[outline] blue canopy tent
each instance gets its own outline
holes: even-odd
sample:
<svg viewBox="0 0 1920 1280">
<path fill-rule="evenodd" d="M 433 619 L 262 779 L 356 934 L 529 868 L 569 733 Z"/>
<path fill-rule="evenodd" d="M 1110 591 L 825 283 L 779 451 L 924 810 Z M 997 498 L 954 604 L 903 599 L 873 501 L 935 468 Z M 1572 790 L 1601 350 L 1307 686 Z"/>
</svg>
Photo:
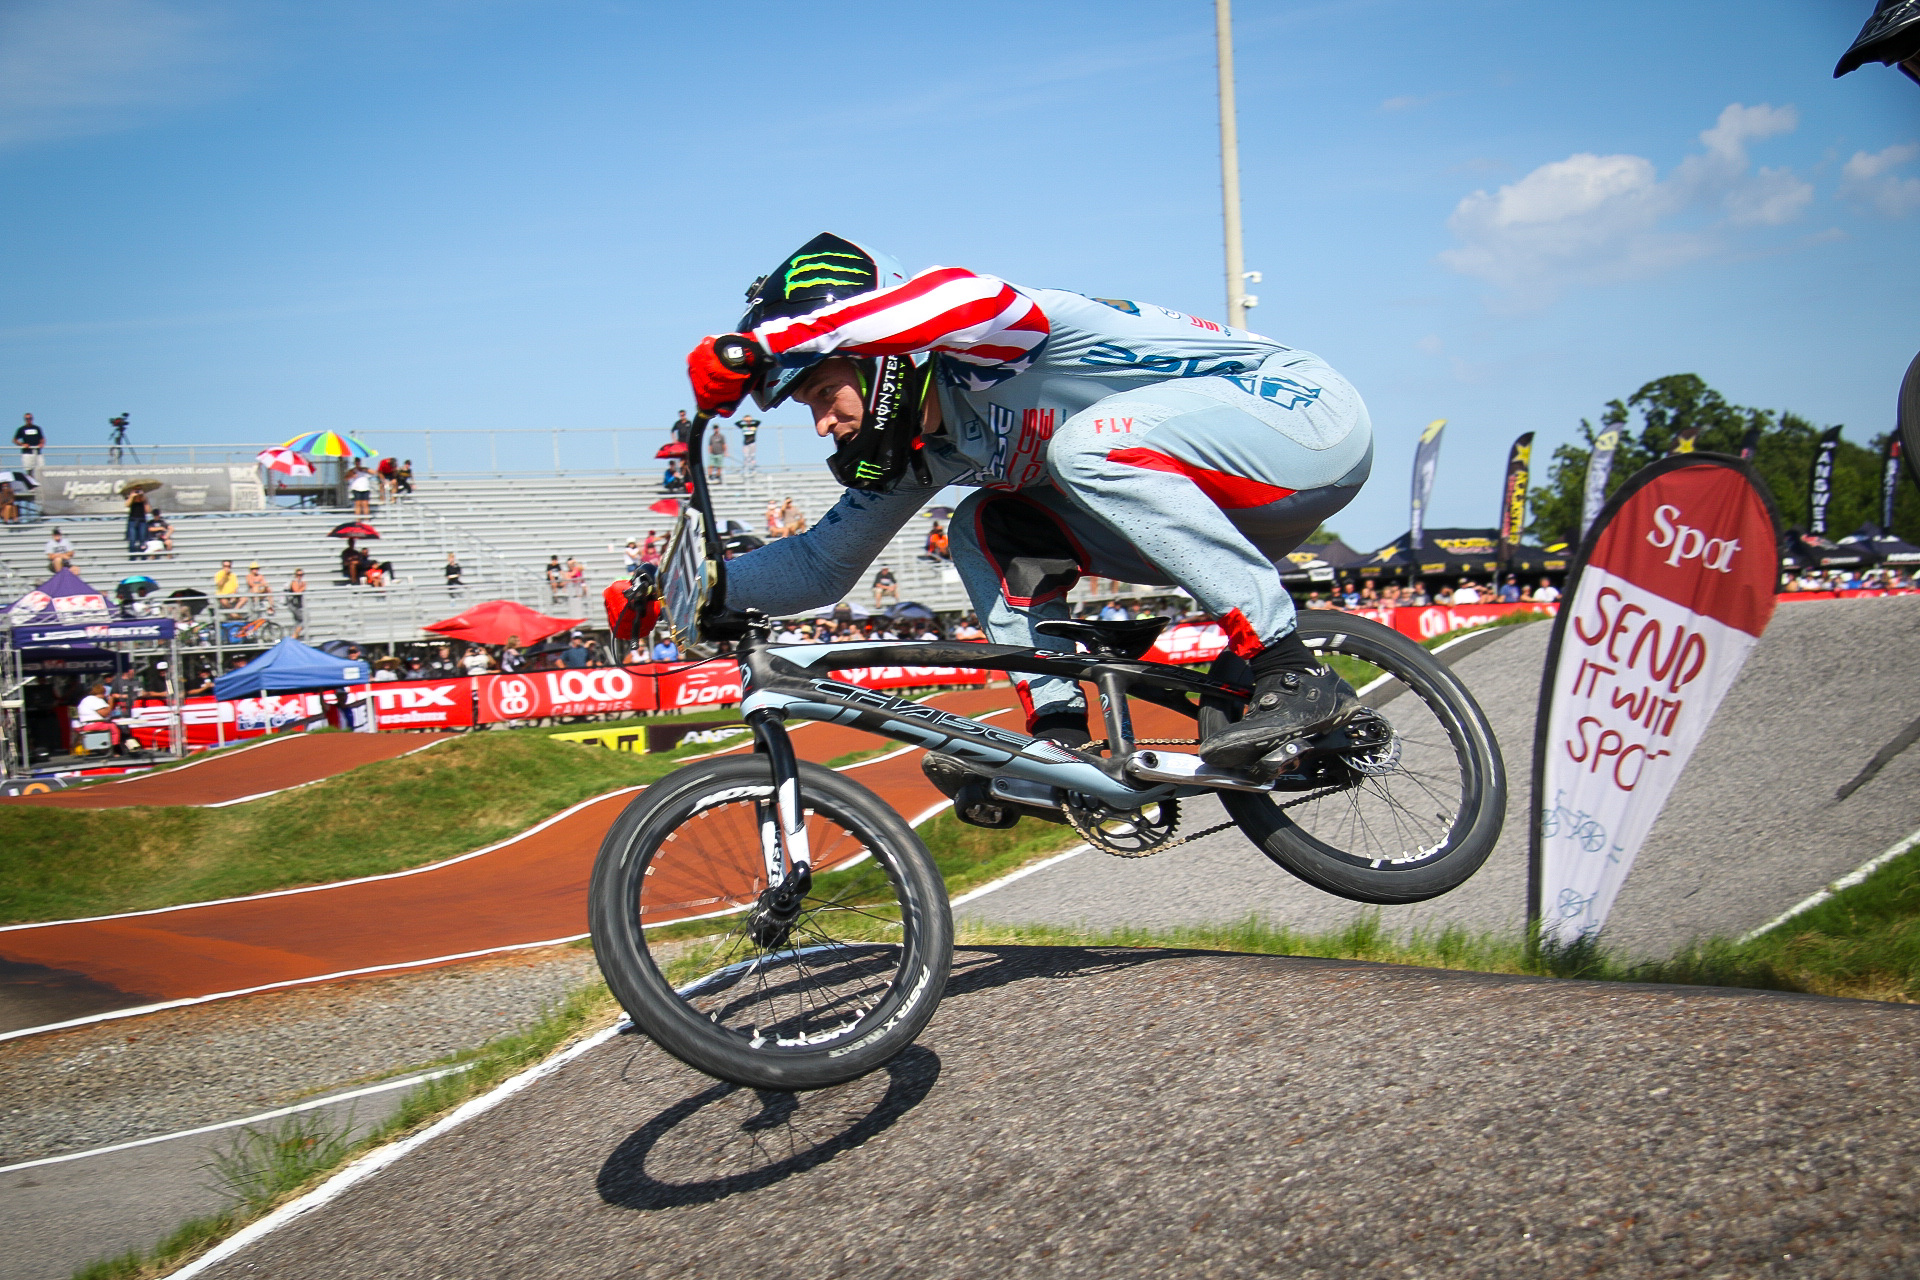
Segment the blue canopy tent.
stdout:
<svg viewBox="0 0 1920 1280">
<path fill-rule="evenodd" d="M 364 683 L 370 679 L 370 666 L 363 661 L 350 661 L 333 656 L 295 639 L 286 638 L 243 667 L 219 676 L 213 685 L 216 699 L 226 701 L 272 693 L 307 692 Z"/>
</svg>

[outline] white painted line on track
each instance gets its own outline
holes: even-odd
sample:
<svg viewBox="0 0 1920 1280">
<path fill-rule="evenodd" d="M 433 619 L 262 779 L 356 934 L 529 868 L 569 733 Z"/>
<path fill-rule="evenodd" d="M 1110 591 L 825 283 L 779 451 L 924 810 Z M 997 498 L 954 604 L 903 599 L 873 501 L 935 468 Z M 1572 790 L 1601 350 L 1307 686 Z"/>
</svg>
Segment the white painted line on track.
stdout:
<svg viewBox="0 0 1920 1280">
<path fill-rule="evenodd" d="M 410 960 L 270 983 L 252 987 L 115 1010 L 54 1023 L 0 1033 L 0 1042 L 51 1032 L 271 991 L 381 973 L 427 967 L 511 952 L 561 945 L 587 938 L 587 933 L 559 938 L 501 946 L 429 958 Z"/>
<path fill-rule="evenodd" d="M 469 1070 L 474 1065 L 471 1063 L 383 1082 L 346 1092 L 327 1096 L 242 1118 L 171 1133 L 75 1152 L 36 1159 L 0 1167 L 0 1174 L 83 1159 L 265 1122 L 302 1112 L 412 1086 Z"/>
<path fill-rule="evenodd" d="M 957 907 L 1005 887 L 1014 882 L 1093 849 L 1090 844 L 1082 844 L 1064 852 L 1027 865 L 1011 873 L 950 900 L 950 907 Z"/>
<path fill-rule="evenodd" d="M 353 885 L 402 878 L 426 873 L 460 863 L 510 846 L 574 814 L 610 798 L 642 790 L 641 785 L 617 789 L 583 801 L 506 839 L 480 849 L 432 863 L 399 871 L 294 888 L 108 915 L 0 926 L 0 933 L 21 930 L 117 920 L 199 908 L 331 890 Z"/>
<path fill-rule="evenodd" d="M 1881 867 L 1920 844 L 1920 831 L 1916 831 L 1842 878 L 1834 881 L 1772 920 L 1735 940 L 1737 945 L 1744 944 L 1760 937 L 1797 916 L 1829 900 L 1842 890 L 1863 882 Z"/>
<path fill-rule="evenodd" d="M 414 1135 L 379 1148 L 358 1159 L 311 1192 L 258 1219 L 183 1268 L 171 1273 L 172 1280 L 187 1280 L 235 1254 L 257 1240 L 336 1199 L 347 1190 L 440 1135 L 488 1111 L 577 1058 L 612 1039 L 625 1024 L 624 1020 L 593 1034 L 466 1103 L 441 1120 Z"/>
</svg>

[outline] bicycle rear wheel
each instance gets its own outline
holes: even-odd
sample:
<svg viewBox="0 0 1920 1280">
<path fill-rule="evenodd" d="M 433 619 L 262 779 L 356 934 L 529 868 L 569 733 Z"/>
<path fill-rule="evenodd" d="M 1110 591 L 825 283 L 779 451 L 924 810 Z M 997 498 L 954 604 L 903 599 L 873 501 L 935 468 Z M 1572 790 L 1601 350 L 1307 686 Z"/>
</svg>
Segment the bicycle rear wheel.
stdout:
<svg viewBox="0 0 1920 1280">
<path fill-rule="evenodd" d="M 1298 634 L 1357 687 L 1362 703 L 1391 724 L 1395 748 L 1375 753 L 1341 785 L 1290 793 L 1221 792 L 1223 806 L 1241 829 L 1270 859 L 1316 888 L 1360 902 L 1389 905 L 1423 901 L 1457 888 L 1481 866 L 1497 842 L 1506 812 L 1506 775 L 1498 744 L 1477 703 L 1453 674 L 1424 648 L 1390 628 L 1353 616 L 1302 614 Z M 1203 721 L 1231 713 L 1211 705 L 1202 711 Z"/>
<path fill-rule="evenodd" d="M 749 932 L 749 913 L 767 886 L 760 831 L 774 801 L 770 765 L 763 756 L 735 756 L 694 764 L 652 785 L 624 811 L 604 840 L 594 871 L 589 903 L 592 934 L 601 971 L 637 1026 L 673 1055 L 701 1071 L 747 1087 L 796 1091 L 843 1083 L 879 1066 L 912 1043 L 936 1009 L 951 965 L 952 924 L 943 884 L 922 842 L 904 822 L 867 788 L 815 764 L 799 765 L 814 875 L 800 915 L 788 934 L 764 947 Z"/>
</svg>

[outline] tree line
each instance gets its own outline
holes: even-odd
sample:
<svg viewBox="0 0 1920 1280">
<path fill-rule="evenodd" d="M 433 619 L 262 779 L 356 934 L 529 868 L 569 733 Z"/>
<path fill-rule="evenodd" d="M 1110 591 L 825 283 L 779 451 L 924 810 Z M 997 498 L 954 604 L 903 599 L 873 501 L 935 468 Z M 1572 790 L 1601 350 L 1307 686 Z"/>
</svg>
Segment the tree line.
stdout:
<svg viewBox="0 0 1920 1280">
<path fill-rule="evenodd" d="M 1540 545 L 1572 544 L 1577 538 L 1588 463 L 1596 435 L 1615 428 L 1621 432 L 1607 487 L 1609 497 L 1644 465 L 1671 452 L 1686 433 L 1693 432 L 1696 450 L 1738 455 L 1749 437 L 1758 434 L 1753 464 L 1779 506 L 1785 526 L 1805 529 L 1809 523 L 1812 466 L 1819 437 L 1825 429 L 1792 412 L 1758 409 L 1732 404 L 1695 374 L 1676 374 L 1650 381 L 1625 400 L 1608 401 L 1598 427 L 1582 418 L 1578 441 L 1556 446 L 1543 485 L 1531 489 L 1530 539 Z M 1864 447 L 1842 438 L 1835 459 L 1826 537 L 1834 541 L 1882 518 L 1882 459 L 1889 433 L 1882 433 Z M 1902 539 L 1920 544 L 1920 491 L 1907 475 L 1899 480 L 1892 531 Z M 1636 413 L 1640 423 L 1636 432 L 1631 425 Z"/>
</svg>

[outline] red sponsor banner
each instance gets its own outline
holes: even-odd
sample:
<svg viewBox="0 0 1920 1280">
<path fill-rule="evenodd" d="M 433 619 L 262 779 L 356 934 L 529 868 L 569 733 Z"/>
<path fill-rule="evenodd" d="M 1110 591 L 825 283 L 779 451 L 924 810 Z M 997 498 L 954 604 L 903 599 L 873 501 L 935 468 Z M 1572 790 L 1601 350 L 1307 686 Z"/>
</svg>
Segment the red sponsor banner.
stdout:
<svg viewBox="0 0 1920 1280">
<path fill-rule="evenodd" d="M 420 681 L 375 682 L 369 686 L 377 728 L 383 730 L 439 729 L 473 725 L 473 677 Z"/>
<path fill-rule="evenodd" d="M 478 676 L 481 722 L 652 711 L 659 708 L 654 679 L 645 668 L 599 667 Z"/>
<path fill-rule="evenodd" d="M 1544 936 L 1566 943 L 1601 929 L 1641 847 L 1697 744 L 1775 611 L 1777 517 L 1749 465 L 1735 460 L 1679 454 L 1646 467 L 1615 495 L 1591 531 L 1550 642 L 1535 741 L 1530 906 Z"/>
<path fill-rule="evenodd" d="M 180 711 L 186 747 L 191 750 L 255 738 L 292 729 L 326 726 L 328 709 L 320 693 L 284 694 L 222 702 L 208 697 L 185 699 Z M 172 709 L 164 699 L 142 698 L 130 713 L 132 735 L 149 749 L 169 749 Z M 365 694 L 356 687 L 349 695 L 352 702 L 359 702 Z"/>
<path fill-rule="evenodd" d="M 1512 615 L 1529 613 L 1558 614 L 1558 603 L 1519 603 L 1413 606 L 1374 610 L 1352 610 L 1383 622 L 1415 640 L 1427 640 L 1458 630 L 1481 626 Z"/>
<path fill-rule="evenodd" d="M 710 662 L 663 670 L 656 679 L 658 704 L 661 710 L 672 710 L 703 706 L 731 705 L 741 702 L 743 694 L 737 665 L 732 662 Z"/>
</svg>

